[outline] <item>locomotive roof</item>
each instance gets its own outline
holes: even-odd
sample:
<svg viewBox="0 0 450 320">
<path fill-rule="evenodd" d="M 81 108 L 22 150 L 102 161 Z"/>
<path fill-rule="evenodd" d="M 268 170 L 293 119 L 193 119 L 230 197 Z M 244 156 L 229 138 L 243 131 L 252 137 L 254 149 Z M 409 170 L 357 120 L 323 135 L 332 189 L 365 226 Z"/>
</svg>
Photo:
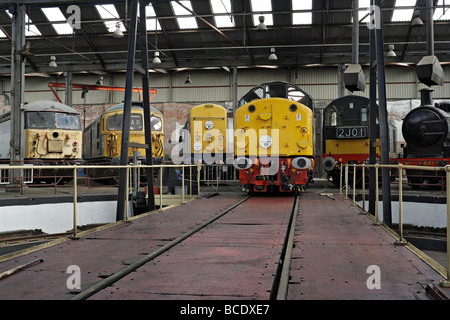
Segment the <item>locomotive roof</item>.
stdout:
<svg viewBox="0 0 450 320">
<path fill-rule="evenodd" d="M 106 112 L 114 111 L 118 110 L 122 110 L 124 107 L 124 103 L 120 103 L 107 109 Z M 133 101 L 132 104 L 132 109 L 143 108 L 143 103 L 138 101 L 136 102 Z M 150 106 L 150 110 L 156 113 L 158 113 L 163 114 L 159 110 L 155 108 Z"/>
<path fill-rule="evenodd" d="M 328 108 L 332 108 L 335 104 L 351 102 L 357 102 L 362 103 L 366 106 L 368 107 L 370 102 L 369 98 L 363 96 L 353 95 L 347 95 L 336 99 L 332 101 L 327 105 L 325 109 Z"/>
<path fill-rule="evenodd" d="M 253 94 L 260 88 L 265 91 L 267 86 L 274 85 L 283 85 L 286 89 L 285 94 L 288 95 L 288 89 L 293 87 L 297 90 L 302 93 L 303 97 L 301 100 L 295 100 L 304 104 L 313 110 L 314 108 L 314 101 L 311 95 L 300 87 L 294 84 L 284 81 L 269 81 L 260 84 L 256 86 L 249 90 L 246 94 L 242 96 L 238 103 L 237 108 L 250 101 L 256 99 L 262 99 L 257 94 Z"/>
<path fill-rule="evenodd" d="M 43 100 L 41 101 L 34 101 L 29 103 L 25 103 L 23 107 L 24 111 L 40 111 L 44 112 L 45 111 L 52 112 L 56 111 L 66 113 L 78 114 L 80 113 L 76 110 L 72 108 L 67 105 L 57 102 L 53 101 Z"/>
</svg>

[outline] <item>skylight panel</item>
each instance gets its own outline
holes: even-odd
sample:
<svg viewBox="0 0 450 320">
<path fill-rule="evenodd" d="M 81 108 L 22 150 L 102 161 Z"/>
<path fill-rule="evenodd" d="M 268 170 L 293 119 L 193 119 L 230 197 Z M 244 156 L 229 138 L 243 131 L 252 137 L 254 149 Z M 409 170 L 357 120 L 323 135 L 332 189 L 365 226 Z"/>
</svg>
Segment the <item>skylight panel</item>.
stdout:
<svg viewBox="0 0 450 320">
<path fill-rule="evenodd" d="M 6 34 L 1 30 L 0 31 L 0 38 L 6 38 Z"/>
<path fill-rule="evenodd" d="M 177 19 L 180 29 L 197 29 L 198 27 L 195 17 L 182 17 Z M 172 1 L 171 2 L 175 15 L 193 15 L 188 11 L 176 2 Z M 190 1 L 185 1 L 183 0 L 178 2 L 182 3 L 181 4 L 191 10 L 192 10 L 192 6 Z"/>
<path fill-rule="evenodd" d="M 359 8 L 360 8 L 359 13 L 359 17 L 360 21 L 365 15 L 366 17 L 360 22 L 366 23 L 370 21 L 370 0 L 359 0 Z"/>
<path fill-rule="evenodd" d="M 213 13 L 218 14 L 223 13 L 227 13 L 227 15 L 223 15 L 217 16 L 214 17 L 216 23 L 216 27 L 223 28 L 230 27 L 234 27 L 234 25 L 231 17 L 229 14 L 231 11 L 231 5 L 230 0 L 210 0 Z"/>
<path fill-rule="evenodd" d="M 161 30 L 161 26 L 159 20 L 156 19 L 156 14 L 154 10 L 153 5 L 150 3 L 146 8 L 146 17 L 147 15 L 146 27 L 147 31 L 150 31 Z"/>
<path fill-rule="evenodd" d="M 104 23 L 106 27 L 111 33 L 115 31 L 116 29 L 117 24 L 120 20 L 119 14 L 118 13 L 114 5 L 96 5 L 96 9 L 97 9 L 102 19 L 115 19 L 115 21 L 112 20 L 108 21 L 104 21 Z M 126 29 L 121 22 L 120 25 L 120 30 L 125 33 Z"/>
<path fill-rule="evenodd" d="M 293 24 L 295 25 L 299 25 L 312 24 L 312 12 L 302 13 L 304 12 L 294 12 L 293 15 Z M 295 10 L 312 10 L 312 0 L 301 0 L 303 1 L 296 0 L 292 0 L 292 9 Z"/>
<path fill-rule="evenodd" d="M 25 31 L 25 36 L 40 36 L 41 34 L 41 33 L 34 23 L 33 25 L 31 19 L 27 16 L 29 15 L 25 15 L 25 24 L 26 22 Z"/>
<path fill-rule="evenodd" d="M 448 5 L 448 3 L 446 3 L 446 5 L 445 9 L 441 8 L 436 8 L 434 13 L 433 20 L 450 20 L 450 8 Z M 444 1 L 443 0 L 439 0 L 437 4 L 438 6 L 442 6 L 444 5 Z"/>
<path fill-rule="evenodd" d="M 253 15 L 254 25 L 257 26 L 259 25 L 259 16 L 264 16 L 265 20 L 264 21 L 265 25 L 273 25 L 273 15 L 271 14 L 272 10 L 271 0 L 251 0 L 251 4 L 252 10 L 253 12 L 257 12 L 259 13 Z M 269 13 L 264 13 L 266 12 L 271 12 Z"/>
<path fill-rule="evenodd" d="M 398 22 L 411 21 L 414 10 L 413 8 L 409 9 L 396 9 L 393 11 L 392 20 L 394 22 Z M 416 0 L 396 0 L 395 7 L 401 7 L 412 6 L 414 7 L 416 3 Z"/>
<path fill-rule="evenodd" d="M 41 9 L 44 13 L 49 21 L 54 22 L 62 22 L 60 23 L 56 23 L 52 24 L 52 25 L 58 34 L 62 35 L 67 34 L 72 34 L 73 30 L 71 26 L 66 22 L 67 20 L 62 13 L 60 9 L 56 7 L 51 7 L 53 8 L 43 8 Z M 66 23 L 61 23 L 64 22 Z"/>
</svg>

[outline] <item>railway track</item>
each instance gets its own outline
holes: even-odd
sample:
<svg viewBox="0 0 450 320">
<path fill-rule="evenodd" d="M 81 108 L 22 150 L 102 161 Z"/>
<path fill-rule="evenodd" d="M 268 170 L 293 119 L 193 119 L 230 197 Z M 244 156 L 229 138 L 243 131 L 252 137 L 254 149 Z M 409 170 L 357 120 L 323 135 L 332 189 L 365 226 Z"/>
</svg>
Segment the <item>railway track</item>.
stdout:
<svg viewBox="0 0 450 320">
<path fill-rule="evenodd" d="M 203 274 L 200 270 L 202 265 L 218 260 L 218 267 L 223 273 L 229 271 L 231 275 L 227 281 L 233 281 L 241 276 L 243 272 L 250 272 L 244 278 L 258 278 L 256 274 L 260 272 L 262 279 L 256 279 L 254 284 L 248 286 L 256 286 L 264 284 L 262 291 L 266 292 L 270 299 L 285 299 L 288 285 L 291 253 L 298 203 L 298 197 L 281 197 L 277 198 L 247 197 L 226 209 L 210 219 L 162 246 L 157 250 L 147 254 L 73 296 L 71 300 L 84 300 L 91 297 L 103 299 L 102 293 L 108 297 L 107 288 L 115 287 L 116 292 L 129 284 L 127 276 L 133 273 L 133 279 L 139 278 L 138 271 L 145 268 L 146 280 L 132 282 L 139 283 L 151 279 L 152 269 L 160 268 L 155 273 L 163 274 L 166 267 L 162 265 L 166 259 L 174 259 L 169 266 L 174 266 L 183 263 L 183 279 L 189 278 L 189 272 Z M 206 288 L 221 280 L 214 281 L 214 277 L 227 277 L 222 273 L 211 274 L 211 278 L 204 278 Z M 181 283 L 179 279 L 167 278 L 160 280 L 166 283 Z M 227 295 L 225 288 L 216 288 L 223 291 L 216 295 Z M 221 255 L 220 250 L 229 252 L 229 256 Z M 206 296 L 212 294 L 198 292 L 198 296 Z M 223 271 L 228 264 L 235 266 Z M 226 247 L 227 240 L 233 243 Z M 246 286 L 238 282 L 236 286 Z M 192 278 L 199 278 L 199 275 L 193 275 Z M 206 256 L 208 249 L 212 254 Z M 270 261 L 273 257 L 273 263 L 261 261 Z M 272 282 L 268 287 L 268 278 Z M 271 235 L 275 235 L 273 239 L 269 239 Z M 151 287 L 144 290 L 153 290 Z M 234 257 L 236 251 L 240 252 Z"/>
</svg>

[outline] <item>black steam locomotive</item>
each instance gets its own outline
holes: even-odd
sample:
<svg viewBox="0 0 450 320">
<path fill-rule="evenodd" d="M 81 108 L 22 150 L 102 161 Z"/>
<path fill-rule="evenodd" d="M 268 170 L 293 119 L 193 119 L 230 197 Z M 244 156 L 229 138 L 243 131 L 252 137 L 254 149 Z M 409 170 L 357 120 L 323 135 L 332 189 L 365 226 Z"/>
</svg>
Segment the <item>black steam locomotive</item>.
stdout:
<svg viewBox="0 0 450 320">
<path fill-rule="evenodd" d="M 408 113 L 404 119 L 402 127 L 402 131 L 406 144 L 403 148 L 403 158 L 396 159 L 400 163 L 407 165 L 428 166 L 438 167 L 450 164 L 450 102 L 446 102 L 436 103 L 433 107 L 433 102 L 431 96 L 432 90 L 428 89 L 421 89 L 421 105 Z M 413 188 L 417 188 L 424 184 L 439 184 L 444 182 L 445 172 L 438 172 L 415 169 L 406 170 L 408 182 Z"/>
</svg>

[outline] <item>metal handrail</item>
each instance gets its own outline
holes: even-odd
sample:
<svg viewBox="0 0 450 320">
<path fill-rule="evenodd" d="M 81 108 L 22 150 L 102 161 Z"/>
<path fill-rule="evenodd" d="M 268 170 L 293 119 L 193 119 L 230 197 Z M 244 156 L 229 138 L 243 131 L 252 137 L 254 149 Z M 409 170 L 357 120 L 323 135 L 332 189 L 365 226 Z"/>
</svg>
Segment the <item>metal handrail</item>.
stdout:
<svg viewBox="0 0 450 320">
<path fill-rule="evenodd" d="M 375 181 L 376 191 L 375 189 L 376 209 L 375 218 L 376 224 L 383 224 L 379 219 L 378 204 L 379 198 L 378 181 L 378 168 L 394 168 L 398 169 L 399 179 L 399 232 L 398 239 L 394 244 L 401 245 L 407 244 L 407 242 L 403 237 L 403 170 L 412 169 L 416 169 L 426 171 L 441 172 L 445 172 L 446 184 L 446 204 L 447 226 L 447 250 L 446 273 L 446 280 L 442 280 L 439 284 L 443 287 L 450 287 L 450 164 L 443 167 L 420 166 L 414 165 L 392 164 L 387 165 L 385 164 L 343 164 L 340 168 L 340 194 L 344 193 L 341 189 L 345 188 L 345 198 L 348 198 L 348 168 L 353 166 L 353 197 L 352 201 L 354 205 L 357 205 L 355 201 L 356 177 L 356 168 L 361 166 L 362 170 L 363 185 L 362 183 L 363 205 L 362 211 L 365 212 L 365 176 L 364 172 L 365 168 L 375 167 Z M 343 181 L 343 167 L 345 172 Z"/>
<path fill-rule="evenodd" d="M 129 187 L 132 182 L 130 180 L 130 170 L 138 168 L 160 168 L 160 189 L 159 193 L 160 199 L 160 210 L 162 210 L 162 176 L 163 168 L 168 168 L 172 167 L 177 168 L 182 168 L 182 198 L 181 203 L 185 203 L 184 190 L 184 168 L 189 167 L 191 171 L 193 167 L 197 167 L 197 173 L 198 196 L 200 196 L 200 174 L 202 165 L 198 164 L 174 165 L 146 165 L 130 164 L 126 165 L 45 165 L 39 166 L 39 169 L 73 169 L 73 237 L 78 238 L 77 221 L 77 199 L 78 195 L 77 188 L 78 188 L 77 177 L 78 169 L 115 169 L 126 168 L 126 179 L 127 183 L 126 190 L 126 194 L 130 194 L 130 190 Z M 0 170 L 17 170 L 36 169 L 36 166 L 24 164 L 22 165 L 0 165 Z M 129 205 L 126 205 L 126 212 L 124 220 L 127 221 L 129 218 L 128 209 Z M 192 187 L 190 195 L 192 198 Z"/>
</svg>

